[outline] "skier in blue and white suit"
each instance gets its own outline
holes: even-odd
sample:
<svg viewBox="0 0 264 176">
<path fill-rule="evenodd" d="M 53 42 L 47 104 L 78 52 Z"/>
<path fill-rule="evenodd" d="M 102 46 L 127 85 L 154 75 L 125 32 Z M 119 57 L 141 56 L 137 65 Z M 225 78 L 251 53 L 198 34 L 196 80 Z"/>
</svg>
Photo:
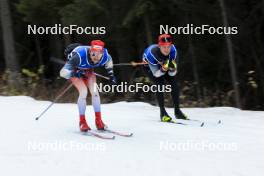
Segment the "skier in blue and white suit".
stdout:
<svg viewBox="0 0 264 176">
<path fill-rule="evenodd" d="M 160 87 L 166 85 L 165 80 L 170 84 L 172 89 L 171 92 L 172 98 L 174 105 L 174 113 L 176 118 L 181 119 L 187 119 L 186 115 L 182 113 L 179 107 L 179 90 L 177 78 L 176 74 L 177 72 L 177 63 L 178 65 L 177 51 L 176 47 L 172 43 L 172 37 L 167 34 L 160 35 L 158 40 L 158 44 L 154 44 L 149 46 L 144 52 L 143 57 L 143 61 L 148 63 L 144 68 L 148 76 L 156 85 Z M 156 95 L 160 109 L 160 117 L 162 122 L 168 122 L 172 120 L 172 118 L 168 114 L 165 109 L 164 104 L 164 92 L 160 91 L 156 91 Z"/>
<path fill-rule="evenodd" d="M 101 116 L 100 96 L 96 86 L 96 77 L 93 71 L 93 68 L 102 67 L 106 69 L 109 76 L 111 82 L 115 84 L 116 83 L 116 79 L 114 75 L 113 68 L 113 63 L 112 58 L 108 52 L 106 48 L 104 48 L 104 43 L 100 40 L 94 40 L 91 42 L 91 46 L 70 46 L 65 50 L 68 60 L 60 72 L 60 76 L 70 80 L 77 89 L 79 93 L 78 101 L 77 101 L 80 119 L 79 128 L 80 126 L 80 131 L 86 131 L 91 130 L 87 123 L 85 118 L 86 104 L 86 100 L 88 92 L 87 86 L 92 96 L 92 103 L 95 114 L 95 122 L 97 129 L 103 130 L 107 127 L 103 122 Z"/>
</svg>

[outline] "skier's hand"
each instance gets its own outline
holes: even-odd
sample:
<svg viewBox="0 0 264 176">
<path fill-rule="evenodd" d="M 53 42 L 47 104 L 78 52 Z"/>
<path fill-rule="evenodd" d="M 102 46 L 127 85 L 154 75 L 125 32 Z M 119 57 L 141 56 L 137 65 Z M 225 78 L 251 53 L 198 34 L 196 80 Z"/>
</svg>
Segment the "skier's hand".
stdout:
<svg viewBox="0 0 264 176">
<path fill-rule="evenodd" d="M 79 78 L 80 78 L 84 77 L 85 73 L 85 71 L 83 70 L 77 70 L 74 74 L 73 76 Z"/>
<path fill-rule="evenodd" d="M 161 65 L 161 71 L 163 72 L 167 72 L 169 68 L 169 59 L 165 60 Z"/>
<path fill-rule="evenodd" d="M 170 62 L 169 65 L 169 71 L 176 71 L 177 69 L 177 64 L 175 60 L 174 60 Z"/>
<path fill-rule="evenodd" d="M 110 75 L 109 78 L 110 83 L 113 84 L 117 84 L 117 81 L 115 76 L 114 75 Z"/>
</svg>

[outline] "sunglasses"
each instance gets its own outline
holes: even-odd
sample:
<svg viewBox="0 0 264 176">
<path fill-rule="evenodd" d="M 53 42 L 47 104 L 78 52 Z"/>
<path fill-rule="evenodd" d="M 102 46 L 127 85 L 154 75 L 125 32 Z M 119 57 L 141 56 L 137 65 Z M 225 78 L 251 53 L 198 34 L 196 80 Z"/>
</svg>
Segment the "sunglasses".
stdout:
<svg viewBox="0 0 264 176">
<path fill-rule="evenodd" d="M 160 42 L 167 43 L 168 42 L 172 42 L 172 38 L 170 37 L 164 37 L 160 39 Z"/>
<path fill-rule="evenodd" d="M 100 51 L 92 51 L 90 52 L 91 56 L 97 56 L 103 53 Z"/>
</svg>

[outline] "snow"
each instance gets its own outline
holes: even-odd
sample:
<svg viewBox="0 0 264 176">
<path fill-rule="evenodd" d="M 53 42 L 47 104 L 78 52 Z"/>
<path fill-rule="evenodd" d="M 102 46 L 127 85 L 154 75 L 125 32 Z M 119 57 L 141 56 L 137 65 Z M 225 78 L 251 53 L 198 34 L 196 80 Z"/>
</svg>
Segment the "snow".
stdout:
<svg viewBox="0 0 264 176">
<path fill-rule="evenodd" d="M 129 103 L 123 102 L 102 105 L 103 119 L 108 126 L 115 130 L 134 133 L 134 137 L 128 138 L 117 136 L 115 140 L 104 140 L 89 136 L 81 135 L 78 128 L 78 113 L 76 104 L 55 104 L 39 121 L 35 121 L 35 117 L 51 103 L 44 101 L 37 101 L 32 98 L 23 96 L 6 97 L 0 96 L 0 103 L 1 112 L 0 119 L 0 175 L 10 176 L 17 175 L 37 176 L 58 175 L 71 176 L 124 175 L 128 176 L 169 175 L 189 176 L 196 175 L 210 176 L 214 175 L 243 176 L 258 176 L 263 175 L 264 169 L 264 112 L 258 111 L 243 111 L 238 109 L 227 107 L 201 108 L 183 108 L 184 112 L 191 118 L 207 122 L 204 127 L 199 127 L 199 122 L 191 122 L 186 126 L 159 122 L 159 109 L 146 103 L 138 102 Z M 92 108 L 89 104 L 86 115 L 91 128 L 95 128 Z M 173 115 L 173 109 L 168 109 L 169 114 Z M 217 125 L 218 120 L 222 120 L 222 124 Z"/>
</svg>

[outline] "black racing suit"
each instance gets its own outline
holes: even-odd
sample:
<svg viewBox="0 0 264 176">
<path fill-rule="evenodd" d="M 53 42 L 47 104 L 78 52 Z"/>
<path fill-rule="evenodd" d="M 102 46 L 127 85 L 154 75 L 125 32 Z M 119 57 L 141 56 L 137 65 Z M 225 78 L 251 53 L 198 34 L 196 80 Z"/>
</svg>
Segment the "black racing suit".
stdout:
<svg viewBox="0 0 264 176">
<path fill-rule="evenodd" d="M 175 112 L 175 117 L 184 119 L 185 115 L 180 111 L 179 106 L 179 89 L 177 75 L 176 77 L 177 70 L 164 72 L 161 68 L 161 64 L 169 57 L 162 54 L 158 46 L 153 46 L 146 49 L 144 54 L 143 56 L 143 60 L 149 63 L 143 67 L 148 77 L 152 80 L 155 85 L 160 86 L 165 86 L 167 83 L 171 85 L 171 94 L 174 106 Z M 160 108 L 160 117 L 164 116 L 164 115 L 168 116 L 164 106 L 164 92 L 161 92 L 157 91 L 156 94 L 157 101 Z M 148 57 L 151 57 L 155 59 L 157 64 L 155 65 L 150 62 L 149 61 Z M 171 59 L 176 61 L 176 63 L 178 63 L 178 59 L 176 59 L 176 55 L 175 53 L 175 58 Z"/>
</svg>

